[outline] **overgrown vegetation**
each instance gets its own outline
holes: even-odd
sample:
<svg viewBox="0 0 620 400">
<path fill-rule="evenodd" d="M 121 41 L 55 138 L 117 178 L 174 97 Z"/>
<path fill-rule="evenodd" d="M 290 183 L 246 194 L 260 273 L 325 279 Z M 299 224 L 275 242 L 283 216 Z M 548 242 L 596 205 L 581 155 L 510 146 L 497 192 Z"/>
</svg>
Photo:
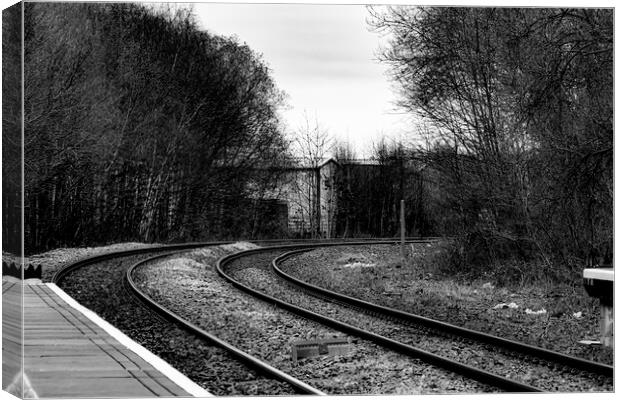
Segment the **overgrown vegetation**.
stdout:
<svg viewBox="0 0 620 400">
<path fill-rule="evenodd" d="M 431 244 L 412 244 L 408 246 L 409 258 L 406 264 L 402 265 L 398 246 L 373 245 L 369 246 L 343 246 L 317 249 L 300 254 L 284 262 L 280 267 L 283 271 L 311 284 L 367 301 L 398 309 L 475 330 L 488 333 L 596 361 L 613 364 L 613 349 L 579 345 L 578 340 L 599 338 L 600 315 L 598 300 L 588 296 L 582 285 L 565 285 L 527 273 L 520 279 L 501 282 L 503 270 L 493 270 L 470 274 L 466 271 L 443 270 L 450 256 L 448 243 L 439 242 Z M 502 303 L 516 303 L 516 308 L 497 306 Z M 505 285 L 497 286 L 498 281 Z"/>
<path fill-rule="evenodd" d="M 276 111 L 283 99 L 261 57 L 234 39 L 216 36 L 199 30 L 189 11 L 153 9 L 131 3 L 97 4 L 25 3 L 25 92 L 25 222 L 26 252 L 62 246 L 133 240 L 160 241 L 256 236 L 262 221 L 269 218 L 268 209 L 261 201 L 261 193 L 274 186 L 276 170 L 267 167 L 277 165 L 286 153 L 286 144 L 282 136 Z"/>
<path fill-rule="evenodd" d="M 390 45 L 380 57 L 391 66 L 392 79 L 400 86 L 402 107 L 426 121 L 423 132 L 428 137 L 427 146 L 415 153 L 429 168 L 428 176 L 434 181 L 428 205 L 438 232 L 459 237 L 453 268 L 494 268 L 508 261 L 518 263 L 535 259 L 528 271 L 542 268 L 545 274 L 561 274 L 591 264 L 610 263 L 612 258 L 613 222 L 613 11 L 609 9 L 459 8 L 391 7 L 373 10 L 373 26 L 391 37 Z"/>
</svg>

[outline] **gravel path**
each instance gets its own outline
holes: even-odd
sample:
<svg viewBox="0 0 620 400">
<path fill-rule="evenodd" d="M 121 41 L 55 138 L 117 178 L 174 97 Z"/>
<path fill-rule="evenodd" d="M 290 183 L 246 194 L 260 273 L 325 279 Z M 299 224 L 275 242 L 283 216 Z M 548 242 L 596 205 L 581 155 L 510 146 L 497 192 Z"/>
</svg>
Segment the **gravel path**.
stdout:
<svg viewBox="0 0 620 400">
<path fill-rule="evenodd" d="M 136 262 L 149 256 L 149 254 L 119 258 L 82 268 L 68 276 L 60 285 L 62 289 L 84 306 L 92 310 L 133 339 L 169 363 L 202 387 L 216 395 L 291 395 L 295 393 L 292 387 L 269 378 L 260 376 L 250 369 L 233 358 L 225 351 L 217 347 L 209 345 L 155 315 L 140 304 L 128 300 L 128 296 L 123 287 L 122 281 L 126 270 Z"/>
<path fill-rule="evenodd" d="M 546 366 L 524 361 L 513 356 L 500 354 L 495 347 L 472 343 L 468 344 L 425 331 L 415 327 L 373 316 L 302 293 L 295 287 L 275 276 L 271 271 L 270 262 L 277 254 L 272 253 L 259 257 L 254 257 L 251 264 L 236 263 L 229 269 L 234 277 L 245 284 L 277 298 L 318 313 L 416 347 L 432 353 L 537 387 L 546 391 L 604 391 L 613 390 L 613 382 L 611 378 L 600 383 L 587 376 L 577 375 L 569 371 L 559 371 L 551 369 Z"/>
<path fill-rule="evenodd" d="M 238 291 L 218 276 L 214 269 L 215 262 L 223 253 L 218 249 L 200 249 L 168 261 L 156 262 L 137 271 L 136 278 L 143 289 L 159 302 L 217 336 L 282 370 L 329 394 L 393 394 L 470 393 L 494 390 L 486 386 L 411 358 L 386 350 L 367 341 L 359 340 L 350 353 L 337 356 L 323 356 L 302 359 L 295 365 L 291 358 L 291 343 L 300 340 L 335 337 L 343 337 L 341 333 L 281 310 Z M 235 261 L 235 268 L 242 269 L 270 261 L 277 254 L 271 253 L 259 259 L 255 257 Z"/>
</svg>

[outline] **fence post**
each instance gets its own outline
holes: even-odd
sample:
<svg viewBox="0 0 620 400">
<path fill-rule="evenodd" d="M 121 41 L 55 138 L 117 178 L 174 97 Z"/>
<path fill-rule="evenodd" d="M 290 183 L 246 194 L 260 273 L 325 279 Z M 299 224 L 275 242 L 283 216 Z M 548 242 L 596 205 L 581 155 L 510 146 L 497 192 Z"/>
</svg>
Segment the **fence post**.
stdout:
<svg viewBox="0 0 620 400">
<path fill-rule="evenodd" d="M 406 257 L 405 242 L 405 204 L 404 199 L 401 199 L 400 204 L 400 219 L 401 253 L 401 261 L 404 267 Z"/>
</svg>

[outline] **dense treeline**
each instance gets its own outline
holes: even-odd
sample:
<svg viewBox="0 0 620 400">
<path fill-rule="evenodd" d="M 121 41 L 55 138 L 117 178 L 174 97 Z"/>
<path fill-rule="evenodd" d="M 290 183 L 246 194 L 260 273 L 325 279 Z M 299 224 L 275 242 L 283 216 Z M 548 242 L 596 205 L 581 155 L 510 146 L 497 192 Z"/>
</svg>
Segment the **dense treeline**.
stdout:
<svg viewBox="0 0 620 400">
<path fill-rule="evenodd" d="M 282 95 L 275 86 L 264 63 L 252 50 L 232 39 L 215 36 L 198 30 L 190 12 L 151 9 L 135 4 L 97 4 L 25 3 L 25 136 L 26 252 L 65 245 L 76 245 L 128 240 L 153 241 L 189 240 L 257 235 L 264 208 L 259 195 L 275 183 L 264 167 L 258 177 L 254 166 L 273 165 L 286 154 L 286 144 L 281 135 L 276 111 L 282 100 Z"/>
<path fill-rule="evenodd" d="M 22 116 L 21 111 L 21 75 L 22 65 L 21 42 L 20 38 L 22 29 L 21 16 L 21 2 L 3 10 L 2 15 L 2 194 L 2 249 L 20 256 L 22 252 L 21 205 L 22 192 L 21 187 L 22 176 L 21 172 L 22 160 L 21 129 Z"/>
<path fill-rule="evenodd" d="M 462 241 L 458 262 L 465 266 L 485 266 L 516 255 L 523 260 L 541 260 L 541 272 L 563 274 L 567 269 L 559 266 L 582 267 L 588 263 L 609 262 L 612 256 L 613 218 L 613 11 L 601 9 L 419 8 L 396 7 L 374 12 L 373 26 L 391 34 L 391 43 L 381 58 L 392 66 L 392 77 L 399 84 L 403 108 L 424 118 L 428 144 L 419 154 L 435 175 L 436 184 L 430 204 L 440 231 L 459 236 Z"/>
</svg>

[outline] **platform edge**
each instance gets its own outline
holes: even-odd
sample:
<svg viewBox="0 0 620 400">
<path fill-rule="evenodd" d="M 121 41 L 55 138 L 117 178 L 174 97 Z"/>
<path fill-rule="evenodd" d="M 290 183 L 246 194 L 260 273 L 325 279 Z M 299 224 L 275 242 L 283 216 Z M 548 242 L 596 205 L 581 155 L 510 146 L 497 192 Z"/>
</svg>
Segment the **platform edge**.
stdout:
<svg viewBox="0 0 620 400">
<path fill-rule="evenodd" d="M 157 356 L 141 345 L 134 341 L 118 329 L 103 319 L 94 312 L 83 306 L 65 292 L 54 283 L 44 283 L 64 301 L 70 306 L 78 311 L 97 325 L 123 345 L 157 369 L 190 394 L 195 397 L 214 397 L 214 395 L 208 392 L 161 358 Z"/>
</svg>

